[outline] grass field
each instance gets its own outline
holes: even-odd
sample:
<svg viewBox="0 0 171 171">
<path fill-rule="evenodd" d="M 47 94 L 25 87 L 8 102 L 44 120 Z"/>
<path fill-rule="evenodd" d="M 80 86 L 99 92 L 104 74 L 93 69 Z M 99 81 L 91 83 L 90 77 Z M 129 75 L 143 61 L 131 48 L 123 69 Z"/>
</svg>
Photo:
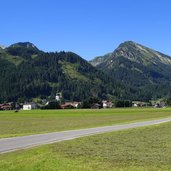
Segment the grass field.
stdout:
<svg viewBox="0 0 171 171">
<path fill-rule="evenodd" d="M 9 153 L 0 155 L 0 170 L 7 171 L 16 171 L 20 170 L 25 171 L 48 171 L 46 170 L 55 171 L 170 171 L 171 169 L 171 122 L 153 126 L 132 129 L 126 130 L 80 138 L 74 140 L 57 143 L 34 148 L 16 152 Z"/>
<path fill-rule="evenodd" d="M 17 113 L 13 111 L 0 111 L 0 138 L 7 137 L 26 135 L 41 133 L 45 133 L 50 132 L 67 130 L 83 128 L 88 128 L 92 127 L 109 125 L 116 124 L 132 122 L 158 118 L 171 117 L 171 108 L 160 109 L 148 108 L 127 108 L 123 109 L 111 109 L 89 110 L 49 110 L 47 111 L 43 110 L 21 111 Z"/>
</svg>

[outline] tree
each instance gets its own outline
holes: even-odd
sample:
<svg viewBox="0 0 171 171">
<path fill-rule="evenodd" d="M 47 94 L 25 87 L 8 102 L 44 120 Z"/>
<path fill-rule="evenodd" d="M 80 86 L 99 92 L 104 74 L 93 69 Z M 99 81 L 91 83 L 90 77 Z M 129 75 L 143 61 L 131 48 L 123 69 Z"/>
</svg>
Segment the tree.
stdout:
<svg viewBox="0 0 171 171">
<path fill-rule="evenodd" d="M 132 102 L 127 100 L 126 101 L 124 100 L 115 100 L 114 102 L 114 106 L 117 107 L 132 107 Z"/>
<path fill-rule="evenodd" d="M 100 108 L 102 108 L 102 102 L 96 97 L 91 97 L 87 99 L 82 102 L 81 107 L 82 108 L 91 108 L 92 105 L 97 103 L 98 104 L 100 105 Z"/>
</svg>

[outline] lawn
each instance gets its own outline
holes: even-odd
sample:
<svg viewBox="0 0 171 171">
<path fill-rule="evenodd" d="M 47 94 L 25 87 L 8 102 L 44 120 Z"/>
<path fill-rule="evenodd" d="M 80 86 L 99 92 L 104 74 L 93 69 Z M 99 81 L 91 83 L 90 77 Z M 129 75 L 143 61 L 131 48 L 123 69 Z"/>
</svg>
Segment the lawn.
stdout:
<svg viewBox="0 0 171 171">
<path fill-rule="evenodd" d="M 39 133 L 44 133 L 58 131 L 69 130 L 74 129 L 87 128 L 101 126 L 124 123 L 133 122 L 152 119 L 168 117 L 171 117 L 171 108 L 160 109 L 148 108 L 126 108 L 124 109 L 111 109 L 89 110 L 41 110 L 23 111 L 19 111 L 17 114 L 13 111 L 0 111 L 0 138 L 7 137 L 36 134 Z"/>
<path fill-rule="evenodd" d="M 171 128 L 171 122 L 158 125 L 152 126 L 113 132 L 109 133 L 80 138 L 74 140 L 57 143 L 20 151 L 0 155 L 0 170 L 7 171 L 16 171 L 20 170 L 25 171 L 48 171 L 46 170 L 55 171 L 171 171 L 171 136 L 170 132 Z"/>
</svg>

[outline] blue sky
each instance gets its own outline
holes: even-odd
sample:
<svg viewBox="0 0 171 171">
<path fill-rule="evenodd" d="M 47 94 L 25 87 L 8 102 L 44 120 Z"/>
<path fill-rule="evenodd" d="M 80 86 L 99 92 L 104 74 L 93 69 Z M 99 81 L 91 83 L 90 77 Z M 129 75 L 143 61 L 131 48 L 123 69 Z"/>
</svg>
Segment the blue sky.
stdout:
<svg viewBox="0 0 171 171">
<path fill-rule="evenodd" d="M 121 43 L 128 40 L 131 40 L 165 53 L 171 56 L 171 1 L 169 0 L 0 0 L 1 7 L 0 14 L 1 18 L 0 33 L 0 43 L 7 46 L 14 43 L 28 41 L 33 43 L 40 49 L 46 51 L 59 51 L 63 50 L 68 51 L 72 51 L 89 60 L 96 56 L 102 55 L 112 51 Z"/>
</svg>

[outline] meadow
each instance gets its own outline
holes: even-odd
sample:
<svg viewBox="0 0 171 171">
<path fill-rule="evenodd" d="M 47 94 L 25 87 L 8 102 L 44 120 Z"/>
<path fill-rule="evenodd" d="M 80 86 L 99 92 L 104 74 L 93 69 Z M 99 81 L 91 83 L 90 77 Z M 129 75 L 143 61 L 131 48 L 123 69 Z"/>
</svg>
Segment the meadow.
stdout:
<svg viewBox="0 0 171 171">
<path fill-rule="evenodd" d="M 171 128 L 171 122 L 158 125 L 125 130 L 102 134 L 79 138 L 77 139 L 43 146 L 0 155 L 0 170 L 5 171 L 48 171 L 46 170 L 55 171 L 171 171 L 171 136 L 170 132 Z"/>
<path fill-rule="evenodd" d="M 101 109 L 97 110 L 85 109 L 86 110 L 81 109 L 75 110 L 42 110 L 20 111 L 17 114 L 13 111 L 0 111 L 0 138 L 18 136 L 35 134 L 67 130 L 85 128 L 89 128 L 93 127 L 109 125 L 126 123 L 160 118 L 171 117 L 171 108 L 162 108 L 158 109 L 152 108 L 122 108 L 120 109 Z"/>
</svg>

